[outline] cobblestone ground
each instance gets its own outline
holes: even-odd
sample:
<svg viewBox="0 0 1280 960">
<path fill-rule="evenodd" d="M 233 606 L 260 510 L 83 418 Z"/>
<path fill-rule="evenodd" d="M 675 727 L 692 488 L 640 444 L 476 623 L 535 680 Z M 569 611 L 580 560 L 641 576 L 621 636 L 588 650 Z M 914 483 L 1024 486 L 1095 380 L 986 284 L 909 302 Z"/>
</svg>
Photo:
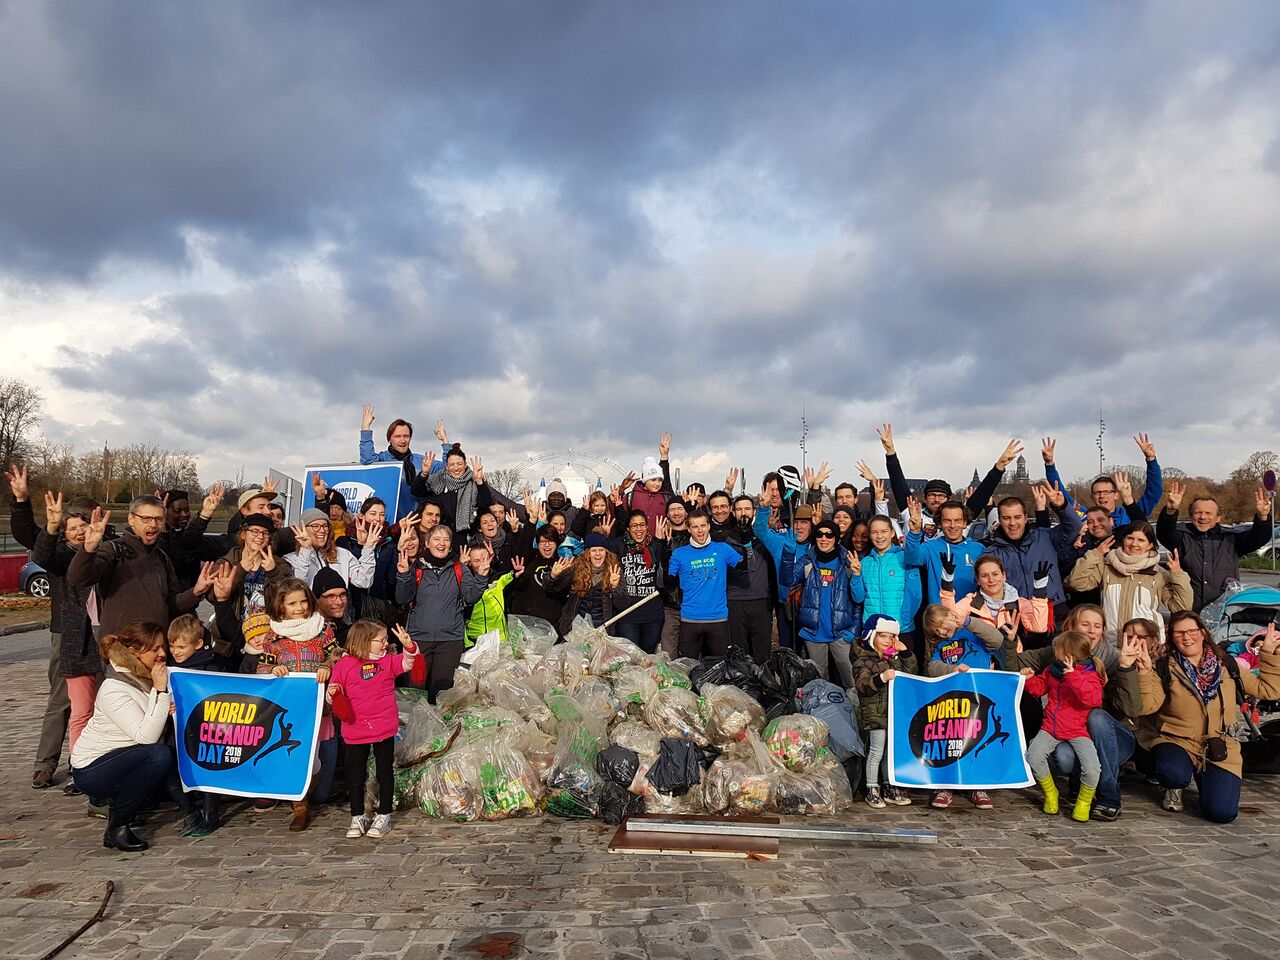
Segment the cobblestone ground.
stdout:
<svg viewBox="0 0 1280 960">
<path fill-rule="evenodd" d="M 285 813 L 251 815 L 238 804 L 225 828 L 200 842 L 179 837 L 171 811 L 158 814 L 142 831 L 155 845 L 140 857 L 118 854 L 101 847 L 102 822 L 86 818 L 83 800 L 29 788 L 30 758 L 45 693 L 39 661 L 0 664 L 0 763 L 0 956 L 38 958 L 94 914 L 108 879 L 117 889 L 105 919 L 60 955 L 66 958 L 200 960 L 378 957 L 736 958 L 982 958 L 1055 957 L 1272 959 L 1280 930 L 1273 899 L 1280 841 L 1280 781 L 1271 778 L 1247 782 L 1241 819 L 1229 828 L 1160 813 L 1147 789 L 1134 783 L 1119 823 L 1079 825 L 1037 813 L 1029 792 L 998 794 L 995 812 L 978 812 L 959 800 L 950 812 L 914 807 L 878 813 L 859 805 L 844 822 L 930 828 L 940 835 L 934 847 L 845 846 L 784 841 L 777 862 L 610 855 L 606 849 L 611 827 L 546 818 L 477 825 L 438 824 L 414 814 L 398 815 L 394 831 L 382 841 L 346 841 L 344 811 L 326 808 L 306 834 L 288 834 Z"/>
</svg>

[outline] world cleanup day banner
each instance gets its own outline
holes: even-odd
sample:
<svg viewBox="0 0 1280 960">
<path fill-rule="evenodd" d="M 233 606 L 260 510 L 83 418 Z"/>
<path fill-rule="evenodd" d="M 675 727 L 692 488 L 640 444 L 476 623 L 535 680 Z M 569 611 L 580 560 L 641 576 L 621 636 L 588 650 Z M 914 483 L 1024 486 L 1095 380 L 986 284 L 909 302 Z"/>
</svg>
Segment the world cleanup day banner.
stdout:
<svg viewBox="0 0 1280 960">
<path fill-rule="evenodd" d="M 282 678 L 186 670 L 176 667 L 169 669 L 173 699 L 179 775 L 184 788 L 237 796 L 292 800 L 305 799 L 317 751 L 324 688 L 313 673 L 294 673 Z"/>
<path fill-rule="evenodd" d="M 896 673 L 889 686 L 889 781 L 897 786 L 970 790 L 1029 786 L 1034 782 L 1025 759 L 1025 740 L 1019 708 L 1024 679 L 1019 673 L 973 669 L 933 679 Z"/>
<path fill-rule="evenodd" d="M 313 476 L 318 472 L 328 488 L 338 490 L 346 499 L 348 512 L 355 515 L 366 498 L 377 496 L 386 503 L 388 522 L 393 522 L 412 509 L 412 504 L 408 504 L 402 513 L 399 508 L 399 502 L 403 469 L 399 462 L 382 462 L 371 464 L 335 464 L 306 466 L 304 475 L 305 503 L 308 508 L 315 505 L 311 484 Z"/>
</svg>

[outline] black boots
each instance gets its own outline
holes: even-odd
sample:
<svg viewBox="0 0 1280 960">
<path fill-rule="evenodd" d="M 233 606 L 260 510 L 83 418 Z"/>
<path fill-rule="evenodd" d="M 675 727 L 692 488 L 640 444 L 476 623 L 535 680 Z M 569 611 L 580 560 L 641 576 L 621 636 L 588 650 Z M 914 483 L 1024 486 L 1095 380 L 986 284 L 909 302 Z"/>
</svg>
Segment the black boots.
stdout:
<svg viewBox="0 0 1280 960">
<path fill-rule="evenodd" d="M 128 824 L 116 826 L 109 826 L 103 836 L 103 847 L 116 849 L 125 852 L 140 852 L 148 849 L 149 844 L 135 835 Z"/>
</svg>

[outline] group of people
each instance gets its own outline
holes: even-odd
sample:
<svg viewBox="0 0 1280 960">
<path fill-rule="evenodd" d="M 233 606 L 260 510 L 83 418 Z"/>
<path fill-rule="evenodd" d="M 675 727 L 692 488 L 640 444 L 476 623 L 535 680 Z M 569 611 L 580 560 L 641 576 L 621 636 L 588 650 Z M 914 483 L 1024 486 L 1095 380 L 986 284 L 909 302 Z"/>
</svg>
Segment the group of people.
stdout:
<svg viewBox="0 0 1280 960">
<path fill-rule="evenodd" d="M 1031 500 L 992 497 L 1023 446 L 1011 440 L 978 485 L 958 494 L 940 478 L 910 490 L 889 423 L 879 428 L 888 484 L 863 461 L 856 466 L 867 487 L 841 481 L 828 495 L 829 466 L 768 472 L 757 497 L 737 492 L 738 472 L 731 469 L 720 489 L 672 488 L 667 433 L 637 472 L 573 505 L 562 482 L 551 480 L 544 500 L 508 498 L 487 483 L 482 458 L 469 458 L 438 423 L 441 456 L 413 453 L 413 424 L 393 419 L 381 451 L 373 443 L 374 408 L 363 408 L 359 462 L 398 462 L 404 467 L 397 507 L 370 496 L 352 514 L 341 494 L 314 477 L 314 504 L 289 526 L 271 482 L 242 491 L 224 534 L 207 530 L 226 493 L 216 484 L 195 510 L 186 490 L 136 497 L 117 536 L 101 503 L 48 491 L 42 524 L 35 516 L 24 466 L 8 468 L 13 533 L 48 572 L 52 586 L 50 690 L 31 784 L 41 790 L 55 781 L 64 737 L 70 741 L 70 791 L 87 795 L 91 811 L 108 817 L 104 844 L 122 850 L 146 849 L 130 822 L 165 788 L 184 814 L 184 833 L 206 835 L 220 824 L 217 798 L 183 792 L 174 765 L 167 666 L 265 674 L 312 673 L 328 688 L 311 801 L 328 801 L 339 762 L 345 767 L 352 818 L 348 836 L 379 836 L 390 828 L 395 685 L 420 685 L 432 700 L 451 686 L 465 649 L 485 633 L 505 634 L 508 613 L 544 618 L 564 637 L 579 617 L 633 642 L 645 652 L 695 658 L 724 656 L 732 647 L 761 662 L 775 643 L 812 659 L 822 675 L 857 694 L 869 745 L 865 798 L 872 808 L 912 802 L 907 793 L 883 782 L 888 686 L 896 674 L 1002 669 L 1024 673 L 1029 762 L 1051 814 L 1060 801 L 1050 761 L 1066 774 L 1075 819 L 1115 820 L 1121 813 L 1120 770 L 1128 762 L 1163 789 L 1163 807 L 1181 811 L 1183 789 L 1197 782 L 1202 817 L 1226 823 L 1238 814 L 1241 773 L 1240 747 L 1231 734 L 1243 696 L 1280 700 L 1280 640 L 1272 628 L 1260 640 L 1258 669 L 1244 672 L 1213 642 L 1198 614 L 1237 575 L 1238 557 L 1268 542 L 1270 500 L 1260 489 L 1253 527 L 1242 534 L 1224 529 L 1213 497 L 1191 499 L 1188 524 L 1178 523 L 1186 488 L 1163 480 L 1154 447 L 1144 434 L 1135 438 L 1148 466 L 1141 496 L 1123 473 L 1094 480 L 1089 506 L 1075 502 L 1062 485 L 1051 437 L 1042 443 L 1046 480 L 1033 485 Z M 374 756 L 379 799 L 375 817 L 364 816 L 366 764 Z M 290 829 L 307 829 L 310 801 L 293 803 Z M 950 806 L 954 794 L 944 789 L 928 798 L 933 807 Z M 213 609 L 206 622 L 193 615 L 203 600 Z M 975 806 L 992 807 L 988 793 L 973 791 Z"/>
</svg>

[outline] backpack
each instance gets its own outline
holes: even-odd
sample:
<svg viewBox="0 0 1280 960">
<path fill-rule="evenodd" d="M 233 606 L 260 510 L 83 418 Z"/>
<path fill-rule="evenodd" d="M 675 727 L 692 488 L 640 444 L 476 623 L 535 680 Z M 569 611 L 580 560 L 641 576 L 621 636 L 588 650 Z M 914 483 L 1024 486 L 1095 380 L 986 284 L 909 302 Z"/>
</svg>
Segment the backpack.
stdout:
<svg viewBox="0 0 1280 960">
<path fill-rule="evenodd" d="M 463 601 L 462 583 L 463 577 L 462 563 L 456 561 L 452 564 L 456 580 L 458 592 L 458 601 L 461 607 Z M 424 568 L 422 564 L 415 565 L 415 594 L 409 605 L 412 607 L 416 604 L 416 595 L 422 581 L 424 572 Z"/>
<path fill-rule="evenodd" d="M 803 569 L 803 577 L 799 582 L 791 587 L 788 591 L 785 603 L 788 620 L 793 624 L 797 623 L 798 616 L 801 606 L 804 589 L 813 568 L 813 563 L 805 563 Z"/>
</svg>

